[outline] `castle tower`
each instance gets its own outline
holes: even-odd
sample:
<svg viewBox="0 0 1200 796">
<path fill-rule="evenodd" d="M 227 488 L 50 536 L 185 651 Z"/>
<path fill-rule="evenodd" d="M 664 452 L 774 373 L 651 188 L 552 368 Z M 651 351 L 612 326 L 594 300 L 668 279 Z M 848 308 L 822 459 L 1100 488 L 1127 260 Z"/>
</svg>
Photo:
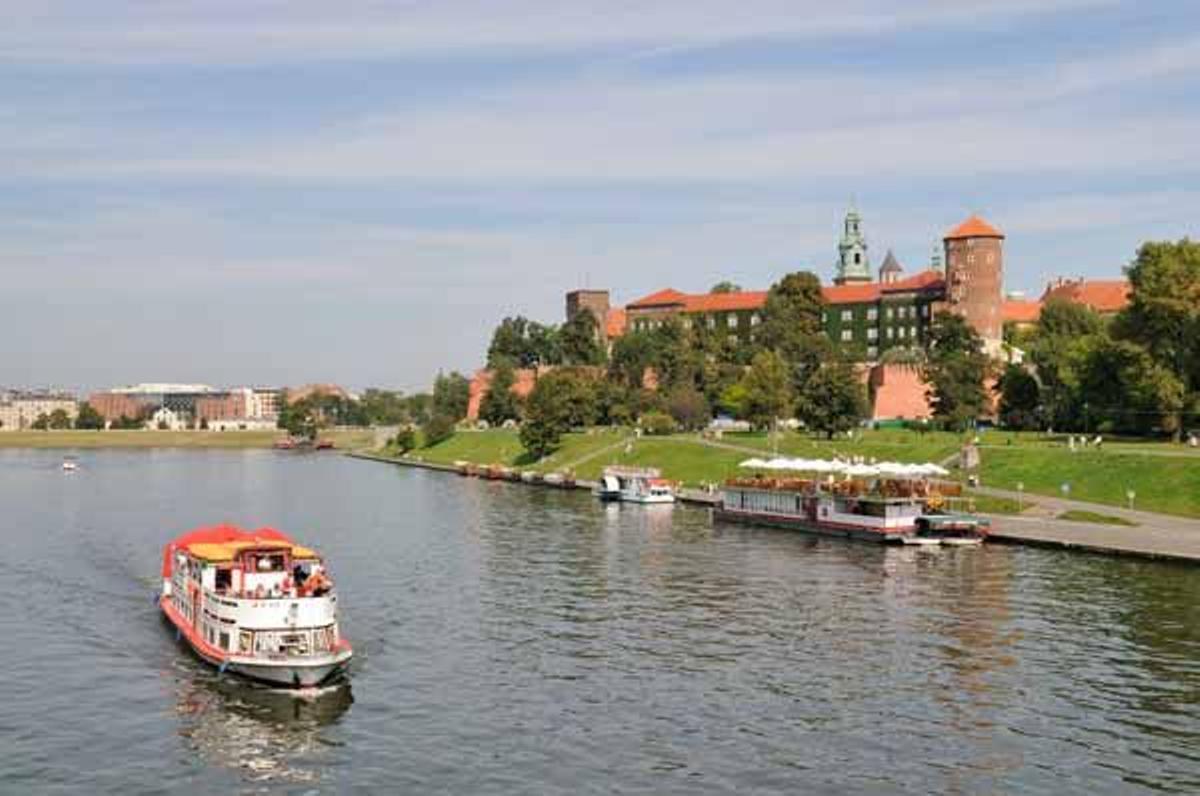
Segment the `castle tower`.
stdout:
<svg viewBox="0 0 1200 796">
<path fill-rule="evenodd" d="M 885 257 L 885 259 L 879 271 L 879 282 L 885 284 L 893 284 L 901 279 L 903 272 L 903 268 L 895 257 L 893 252 L 889 249 Z"/>
<path fill-rule="evenodd" d="M 985 348 L 989 353 L 999 352 L 1002 340 L 1003 263 L 1003 234 L 978 216 L 973 215 L 946 235 L 944 239 L 946 269 L 947 301 L 950 310 L 964 317 L 984 340 Z"/>
<path fill-rule="evenodd" d="M 837 268 L 837 275 L 834 280 L 835 284 L 844 284 L 850 282 L 872 282 L 872 275 L 867 250 L 867 243 L 861 227 L 861 217 L 856 208 L 852 206 L 845 217 L 843 234 L 839 244 L 839 260 Z"/>
</svg>

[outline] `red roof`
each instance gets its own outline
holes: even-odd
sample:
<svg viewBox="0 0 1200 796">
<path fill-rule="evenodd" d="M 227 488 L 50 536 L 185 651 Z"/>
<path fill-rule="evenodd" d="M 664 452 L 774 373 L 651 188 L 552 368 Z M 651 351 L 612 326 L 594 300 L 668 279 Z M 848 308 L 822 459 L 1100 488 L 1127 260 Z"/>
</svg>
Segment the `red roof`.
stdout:
<svg viewBox="0 0 1200 796">
<path fill-rule="evenodd" d="M 689 296 L 673 289 L 667 288 L 649 295 L 627 305 L 627 308 L 645 308 L 678 305 L 682 305 Z"/>
<path fill-rule="evenodd" d="M 738 292 L 698 294 L 685 296 L 684 309 L 688 312 L 705 312 L 751 310 L 763 308 L 768 295 L 766 291 L 742 291 Z"/>
<path fill-rule="evenodd" d="M 233 525 L 224 524 L 195 529 L 176 538 L 164 548 L 162 574 L 164 578 L 171 576 L 171 558 L 177 550 L 198 543 L 219 543 L 237 541 L 278 541 L 293 543 L 291 537 L 273 528 L 264 527 L 253 531 L 245 531 Z"/>
<path fill-rule="evenodd" d="M 1088 306 L 1100 313 L 1116 312 L 1128 305 L 1131 289 L 1128 280 L 1079 280 L 1065 281 L 1049 285 L 1042 297 L 1043 302 L 1052 299 L 1063 299 Z"/>
<path fill-rule="evenodd" d="M 1042 306 L 1041 301 L 1027 300 L 1005 300 L 1001 307 L 1002 321 L 1006 323 L 1034 323 L 1038 321 Z"/>
<path fill-rule="evenodd" d="M 1004 238 L 1003 234 L 997 229 L 977 215 L 973 215 L 945 235 L 945 240 L 975 238 Z"/>
<path fill-rule="evenodd" d="M 890 294 L 924 290 L 941 289 L 944 284 L 944 278 L 940 272 L 930 269 L 916 274 L 905 279 L 889 283 L 870 282 L 828 286 L 822 288 L 824 300 L 828 304 L 847 304 L 873 302 L 878 300 L 883 294 Z"/>
</svg>

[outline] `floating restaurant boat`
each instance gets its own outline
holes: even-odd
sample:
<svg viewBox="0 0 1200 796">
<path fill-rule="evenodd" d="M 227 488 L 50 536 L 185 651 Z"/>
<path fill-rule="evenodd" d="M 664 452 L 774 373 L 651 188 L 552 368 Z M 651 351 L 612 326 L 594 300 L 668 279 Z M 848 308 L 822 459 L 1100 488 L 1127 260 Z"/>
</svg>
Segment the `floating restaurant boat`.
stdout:
<svg viewBox="0 0 1200 796">
<path fill-rule="evenodd" d="M 661 477 L 661 472 L 654 468 L 640 468 L 611 466 L 604 469 L 601 483 L 602 487 L 597 493 L 601 499 L 618 499 L 622 501 L 643 504 L 671 504 L 676 501 L 672 484 Z M 609 497 L 615 487 L 616 497 Z"/>
<path fill-rule="evenodd" d="M 717 519 L 794 529 L 824 535 L 853 538 L 882 543 L 916 545 L 979 545 L 988 533 L 987 519 L 950 510 L 962 492 L 957 485 L 934 482 L 928 476 L 946 472 L 935 465 L 865 465 L 828 462 L 773 460 L 774 464 L 751 459 L 742 466 L 824 473 L 826 478 L 779 477 L 759 475 L 748 478 L 732 478 L 724 485 L 721 502 L 714 512 Z M 834 472 L 841 473 L 844 479 L 836 480 Z"/>
<path fill-rule="evenodd" d="M 160 607 L 165 617 L 200 658 L 221 669 L 274 685 L 307 688 L 329 682 L 344 671 L 352 656 L 351 644 L 340 635 L 337 619 L 337 596 L 322 559 L 281 532 L 267 527 L 248 532 L 227 524 L 194 530 L 173 540 L 164 547 Z"/>
</svg>

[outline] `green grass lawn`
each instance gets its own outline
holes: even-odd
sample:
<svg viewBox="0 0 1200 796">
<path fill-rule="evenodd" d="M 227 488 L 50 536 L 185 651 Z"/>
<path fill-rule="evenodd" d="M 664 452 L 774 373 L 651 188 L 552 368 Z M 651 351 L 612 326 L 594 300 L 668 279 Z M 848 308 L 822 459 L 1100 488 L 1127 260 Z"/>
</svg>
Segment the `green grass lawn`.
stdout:
<svg viewBox="0 0 1200 796">
<path fill-rule="evenodd" d="M 985 514 L 1008 515 L 1018 515 L 1029 509 L 1035 503 L 1026 498 L 1019 503 L 1014 499 L 974 493 L 967 493 L 966 498 L 970 505 L 974 507 L 974 511 Z"/>
<path fill-rule="evenodd" d="M 1069 498 L 1124 507 L 1128 505 L 1127 489 L 1136 492 L 1134 507 L 1143 510 L 1200 518 L 1200 462 L 1187 457 L 1168 457 L 1149 454 L 1117 453 L 1110 450 L 1074 452 L 1061 448 L 1014 447 L 989 449 L 982 452 L 982 481 L 987 486 L 1014 490 L 1020 481 L 1028 493 L 1061 496 L 1060 486 L 1065 482 L 1070 484 Z"/>
<path fill-rule="evenodd" d="M 812 458 L 831 458 L 838 453 L 844 456 L 860 456 L 885 461 L 914 462 L 938 462 L 960 450 L 963 438 L 959 435 L 943 432 L 916 433 L 912 431 L 886 429 L 882 430 L 864 430 L 858 438 L 853 440 L 842 437 L 832 440 L 826 440 L 805 433 L 783 432 L 779 433 L 778 450 L 782 456 L 804 456 Z M 726 433 L 721 442 L 771 453 L 774 443 L 767 432 Z"/>
<path fill-rule="evenodd" d="M 619 445 L 632 434 L 627 431 L 595 430 L 588 432 L 564 435 L 560 448 L 553 454 L 538 462 L 530 462 L 525 455 L 516 431 L 495 429 L 484 431 L 460 431 L 449 439 L 429 448 L 419 448 L 411 452 L 412 457 L 440 464 L 452 464 L 458 460 L 484 465 L 494 464 L 546 472 L 554 471 L 571 466 L 577 461 L 613 445 Z M 601 456 L 599 467 L 610 462 L 610 457 Z"/>
<path fill-rule="evenodd" d="M 19 448 L 148 448 L 161 447 L 184 448 L 270 448 L 276 440 L 285 435 L 283 431 L 230 431 L 226 432 L 206 431 L 112 430 L 98 431 L 66 430 L 62 431 L 24 431 L 0 432 L 0 447 Z M 373 432 L 369 429 L 323 431 L 320 436 L 332 440 L 339 449 L 368 448 L 373 442 Z"/>
<path fill-rule="evenodd" d="M 1079 510 L 1069 510 L 1058 515 L 1056 519 L 1071 521 L 1103 524 L 1136 527 L 1137 523 L 1127 520 L 1123 518 L 1089 511 Z"/>
</svg>

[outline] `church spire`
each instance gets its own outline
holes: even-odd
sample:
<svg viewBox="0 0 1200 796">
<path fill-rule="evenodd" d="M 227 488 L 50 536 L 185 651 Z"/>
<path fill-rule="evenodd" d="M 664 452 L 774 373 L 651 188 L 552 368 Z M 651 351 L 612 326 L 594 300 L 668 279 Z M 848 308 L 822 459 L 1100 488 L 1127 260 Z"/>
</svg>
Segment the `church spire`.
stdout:
<svg viewBox="0 0 1200 796">
<path fill-rule="evenodd" d="M 845 217 L 843 234 L 839 243 L 839 259 L 835 284 L 843 284 L 849 282 L 869 282 L 873 279 L 867 251 L 867 242 L 862 230 L 862 219 L 853 201 Z"/>
</svg>

